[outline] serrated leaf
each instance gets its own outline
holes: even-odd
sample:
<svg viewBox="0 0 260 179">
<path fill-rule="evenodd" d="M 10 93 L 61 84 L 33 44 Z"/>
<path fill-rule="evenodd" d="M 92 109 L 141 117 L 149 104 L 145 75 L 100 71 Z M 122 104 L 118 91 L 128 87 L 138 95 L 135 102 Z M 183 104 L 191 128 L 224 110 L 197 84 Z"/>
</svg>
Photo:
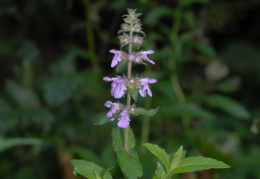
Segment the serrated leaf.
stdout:
<svg viewBox="0 0 260 179">
<path fill-rule="evenodd" d="M 101 177 L 105 170 L 100 166 L 92 162 L 86 161 L 87 160 L 83 160 L 73 159 L 75 160 L 71 160 L 71 164 L 72 164 L 74 168 L 73 173 L 75 174 L 79 174 L 89 179 L 100 178 L 102 178 Z M 112 177 L 110 173 L 107 173 L 104 179 L 112 179 Z"/>
<path fill-rule="evenodd" d="M 155 175 L 160 178 L 163 178 L 161 177 L 165 176 L 166 173 L 165 168 L 161 161 L 158 161 L 157 163 L 157 167 L 155 171 Z"/>
<path fill-rule="evenodd" d="M 119 128 L 113 128 L 112 133 L 112 139 L 114 151 L 117 152 L 123 151 L 124 147 L 123 144 L 123 140 L 121 132 Z"/>
<path fill-rule="evenodd" d="M 136 152 L 126 153 L 128 152 L 117 152 L 117 157 L 120 168 L 124 175 L 129 179 L 135 179 L 142 176 L 143 174 L 142 166 L 139 161 L 139 158 Z"/>
<path fill-rule="evenodd" d="M 172 171 L 172 175 L 173 174 L 181 173 L 198 171 L 202 170 L 213 169 L 230 168 L 230 166 L 220 161 L 214 159 L 203 157 L 188 157 L 190 158 L 186 158 L 181 161 L 178 167 L 177 167 Z"/>
<path fill-rule="evenodd" d="M 173 158 L 171 162 L 170 170 L 172 170 L 177 167 L 178 167 L 178 166 L 180 163 L 182 159 L 183 155 L 183 146 L 181 146 L 178 150 L 173 157 Z"/>
<path fill-rule="evenodd" d="M 216 142 L 207 140 L 204 136 L 198 133 L 197 133 L 195 137 L 195 144 L 200 151 L 205 155 L 211 158 L 222 161 L 230 165 L 232 165 L 234 162 L 231 157 L 230 157 L 219 149 L 216 144 Z"/>
<path fill-rule="evenodd" d="M 165 166 L 166 171 L 169 172 L 170 166 L 169 157 L 167 153 L 166 154 L 165 150 L 156 145 L 148 143 L 144 144 L 143 144 L 146 148 L 160 160 Z"/>
<path fill-rule="evenodd" d="M 102 177 L 102 179 L 104 179 L 108 176 L 107 175 L 111 174 L 109 172 L 115 167 L 111 167 L 107 169 L 106 169 L 103 174 Z"/>
<path fill-rule="evenodd" d="M 141 115 L 145 115 L 152 116 L 156 114 L 159 108 L 159 107 L 153 109 L 147 110 L 143 108 L 136 108 L 134 112 L 131 113 L 136 116 Z"/>
<path fill-rule="evenodd" d="M 128 136 L 129 134 L 128 139 L 128 149 L 131 150 L 135 147 L 135 139 L 134 134 L 131 128 L 129 127 L 128 126 L 129 130 L 128 132 L 129 132 Z"/>
<path fill-rule="evenodd" d="M 119 72 L 124 66 L 125 65 L 127 64 L 125 63 L 129 61 L 127 59 L 123 59 L 122 61 L 117 64 L 116 68 L 116 72 Z"/>
<path fill-rule="evenodd" d="M 0 152 L 4 151 L 11 148 L 22 145 L 39 145 L 43 142 L 39 139 L 31 138 L 0 138 Z"/>
<path fill-rule="evenodd" d="M 246 108 L 239 103 L 230 98 L 224 96 L 218 95 L 207 95 L 209 96 L 204 96 L 202 100 L 203 101 L 213 107 L 215 107 L 219 108 L 233 116 L 239 118 L 246 119 L 250 117 L 250 114 Z"/>
<path fill-rule="evenodd" d="M 102 125 L 107 123 L 111 121 L 112 118 L 111 117 L 107 117 L 105 116 L 103 117 L 95 123 L 93 124 L 98 125 Z"/>
<path fill-rule="evenodd" d="M 138 91 L 135 85 L 130 84 L 130 85 L 127 86 L 127 88 L 131 96 L 134 100 L 136 102 L 137 102 L 138 92 Z"/>
</svg>

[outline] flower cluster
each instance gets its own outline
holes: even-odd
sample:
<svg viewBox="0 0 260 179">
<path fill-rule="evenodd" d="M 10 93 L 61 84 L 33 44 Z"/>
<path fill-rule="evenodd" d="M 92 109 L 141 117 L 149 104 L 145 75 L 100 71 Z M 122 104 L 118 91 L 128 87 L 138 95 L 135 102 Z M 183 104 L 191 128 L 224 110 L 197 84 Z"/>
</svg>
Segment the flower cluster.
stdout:
<svg viewBox="0 0 260 179">
<path fill-rule="evenodd" d="M 134 12 L 136 11 L 128 8 L 128 14 L 124 15 L 124 19 L 125 23 L 122 24 L 119 33 L 123 33 L 119 37 L 121 48 L 127 45 L 129 46 L 128 54 L 122 50 L 118 50 L 112 49 L 109 52 L 114 54 L 111 65 L 112 68 L 115 67 L 121 63 L 129 62 L 128 65 L 133 62 L 138 64 L 142 64 L 146 65 L 145 61 L 154 65 L 156 63 L 149 59 L 148 55 L 155 52 L 152 50 L 132 52 L 132 47 L 134 46 L 138 49 L 142 45 L 143 41 L 143 37 L 133 33 L 141 33 L 145 35 L 142 31 L 141 25 L 137 17 L 141 15 Z M 130 90 L 134 91 L 142 97 L 146 97 L 147 94 L 152 98 L 152 93 L 148 83 L 156 83 L 158 80 L 154 79 L 135 77 L 135 78 L 131 76 L 131 71 L 128 71 L 128 76 L 118 76 L 110 78 L 111 77 L 104 77 L 103 80 L 111 82 L 111 94 L 114 98 L 118 99 L 122 98 L 126 94 L 133 97 L 131 92 L 129 92 Z M 108 100 L 105 104 L 106 107 L 111 108 L 105 117 L 109 118 L 112 122 L 115 118 L 119 119 L 117 125 L 122 128 L 128 127 L 130 122 L 130 114 L 134 112 L 134 108 L 131 107 L 131 99 L 127 98 L 127 106 L 120 103 L 114 103 Z"/>
<path fill-rule="evenodd" d="M 112 81 L 111 88 L 111 96 L 112 96 L 117 99 L 122 98 L 127 90 L 129 85 L 134 85 L 135 88 L 138 89 L 140 96 L 145 97 L 147 93 L 150 97 L 152 97 L 152 93 L 148 84 L 149 83 L 156 83 L 157 81 L 156 79 L 142 78 L 134 78 L 129 80 L 126 78 L 119 76 L 118 76 L 113 78 L 105 77 L 102 79 L 105 81 Z"/>
</svg>

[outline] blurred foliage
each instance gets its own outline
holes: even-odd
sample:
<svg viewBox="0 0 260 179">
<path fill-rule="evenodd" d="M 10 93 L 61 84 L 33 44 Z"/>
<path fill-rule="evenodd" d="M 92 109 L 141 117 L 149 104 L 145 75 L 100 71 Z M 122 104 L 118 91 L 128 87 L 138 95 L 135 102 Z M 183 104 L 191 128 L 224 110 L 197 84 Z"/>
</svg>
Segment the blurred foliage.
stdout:
<svg viewBox="0 0 260 179">
<path fill-rule="evenodd" d="M 151 118 L 139 116 L 130 120 L 136 137 L 138 146 L 148 140 L 159 145 L 169 151 L 176 151 L 181 144 L 189 151 L 188 156 L 201 155 L 225 161 L 233 167 L 229 170 L 221 171 L 206 171 L 180 176 L 176 178 L 225 178 L 248 179 L 260 178 L 259 165 L 260 157 L 259 153 L 260 105 L 258 98 L 260 79 L 260 38 L 259 34 L 260 2 L 253 0 L 246 1 L 236 0 L 231 2 L 207 0 L 156 1 L 148 0 L 137 0 L 133 1 L 119 0 L 112 1 L 100 0 L 64 1 L 42 0 L 1 0 L 0 5 L 0 149 L 1 164 L 0 175 L 4 179 L 43 178 L 74 178 L 69 160 L 79 158 L 95 162 L 106 168 L 116 167 L 109 172 L 116 178 L 122 177 L 113 152 L 110 132 L 115 123 L 111 122 L 103 126 L 92 125 L 104 116 L 107 110 L 103 105 L 106 100 L 110 100 L 110 86 L 102 81 L 102 76 L 114 76 L 115 70 L 110 68 L 112 55 L 107 51 L 119 48 L 117 34 L 122 16 L 128 8 L 133 8 L 142 13 L 143 28 L 146 36 L 143 49 L 153 49 L 156 53 L 150 57 L 157 63 L 152 67 L 147 67 L 146 74 L 142 74 L 142 67 L 136 66 L 135 73 L 157 79 L 158 83 L 152 84 L 153 98 L 139 99 L 140 106 L 147 108 L 160 107 L 157 114 Z M 155 162 L 147 150 L 140 148 L 141 153 L 140 160 L 143 164 L 144 178 L 151 178 L 155 167 Z"/>
</svg>

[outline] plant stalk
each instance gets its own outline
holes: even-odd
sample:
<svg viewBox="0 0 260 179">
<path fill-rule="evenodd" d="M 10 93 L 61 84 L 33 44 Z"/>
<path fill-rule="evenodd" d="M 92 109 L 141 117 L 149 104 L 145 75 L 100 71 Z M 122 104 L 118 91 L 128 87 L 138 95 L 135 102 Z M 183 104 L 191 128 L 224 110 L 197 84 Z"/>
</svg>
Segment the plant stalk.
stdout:
<svg viewBox="0 0 260 179">
<path fill-rule="evenodd" d="M 176 61 L 180 56 L 177 55 L 176 57 L 176 55 L 169 59 L 169 68 L 172 73 L 171 72 L 170 78 L 173 89 L 175 91 L 178 102 L 180 105 L 184 105 L 186 102 L 186 98 L 184 93 L 181 87 L 176 70 Z M 172 46 L 174 50 L 175 51 L 179 38 L 179 33 L 181 21 L 181 14 L 182 8 L 180 5 L 180 1 L 178 1 L 176 12 L 174 15 L 173 20 L 173 24 L 171 32 L 171 40 Z M 182 119 L 183 128 L 186 134 L 189 134 L 190 132 L 190 121 L 188 117 L 187 116 L 183 116 Z"/>
<path fill-rule="evenodd" d="M 124 149 L 127 153 L 129 151 L 128 147 L 128 143 L 129 129 L 129 125 L 128 127 L 124 129 Z M 127 77 L 130 81 L 131 78 L 132 61 L 128 61 L 127 76 Z M 129 111 L 131 104 L 131 96 L 129 90 L 127 93 L 127 108 Z M 131 54 L 132 52 L 132 45 L 133 44 L 129 43 L 128 54 Z M 133 33 L 133 32 L 134 31 L 130 30 L 129 37 L 130 35 L 130 39 L 132 39 Z M 134 24 L 130 24 L 131 29 L 132 29 L 132 26 Z"/>
</svg>

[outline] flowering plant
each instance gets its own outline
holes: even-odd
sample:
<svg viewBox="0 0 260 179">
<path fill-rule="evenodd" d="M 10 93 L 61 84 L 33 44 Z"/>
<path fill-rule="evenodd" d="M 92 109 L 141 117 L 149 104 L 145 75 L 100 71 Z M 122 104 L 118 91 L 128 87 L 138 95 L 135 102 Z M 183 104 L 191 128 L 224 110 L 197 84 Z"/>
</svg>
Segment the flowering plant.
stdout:
<svg viewBox="0 0 260 179">
<path fill-rule="evenodd" d="M 111 64 L 112 69 L 113 67 L 120 68 L 127 63 L 127 76 L 105 77 L 102 79 L 105 81 L 111 82 L 111 94 L 116 100 L 126 96 L 127 100 L 126 104 L 122 104 L 118 102 L 114 102 L 108 101 L 104 104 L 109 110 L 104 118 L 100 119 L 96 124 L 101 125 L 111 121 L 117 120 L 117 127 L 113 129 L 112 133 L 113 147 L 116 153 L 120 169 L 126 178 L 134 179 L 143 176 L 143 172 L 142 165 L 139 160 L 138 154 L 133 150 L 135 146 L 135 140 L 133 132 L 129 125 L 131 121 L 131 116 L 146 115 L 152 116 L 156 114 L 158 108 L 148 110 L 140 107 L 136 107 L 138 93 L 141 97 L 145 97 L 148 95 L 152 98 L 152 92 L 149 85 L 157 82 L 157 80 L 144 77 L 133 77 L 132 73 L 132 63 L 147 65 L 146 61 L 154 65 L 156 63 L 149 58 L 148 55 L 153 54 L 154 50 L 146 50 L 148 51 L 139 50 L 145 38 L 137 34 L 145 34 L 142 30 L 140 20 L 137 18 L 142 14 L 136 13 L 136 10 L 128 9 L 128 14 L 124 15 L 124 22 L 121 26 L 119 33 L 123 33 L 119 37 L 121 48 L 120 50 L 113 49 L 109 52 L 114 54 Z M 198 171 L 213 168 L 229 168 L 229 166 L 222 162 L 214 159 L 202 157 L 193 157 L 185 158 L 185 152 L 182 146 L 175 153 L 167 154 L 165 150 L 154 144 L 146 143 L 144 146 L 159 159 L 155 173 L 154 179 L 169 179 L 173 177 L 173 175 L 180 173 Z M 109 172 L 112 168 L 106 170 L 94 163 L 82 160 L 72 160 L 72 164 L 74 167 L 74 173 L 84 176 L 91 179 L 109 179 L 113 177 Z M 124 52 L 122 48 L 128 45 L 128 52 Z M 137 51 L 133 51 L 134 47 Z M 123 130 L 123 135 L 120 131 Z M 130 102 L 134 100 L 135 103 Z"/>
</svg>

